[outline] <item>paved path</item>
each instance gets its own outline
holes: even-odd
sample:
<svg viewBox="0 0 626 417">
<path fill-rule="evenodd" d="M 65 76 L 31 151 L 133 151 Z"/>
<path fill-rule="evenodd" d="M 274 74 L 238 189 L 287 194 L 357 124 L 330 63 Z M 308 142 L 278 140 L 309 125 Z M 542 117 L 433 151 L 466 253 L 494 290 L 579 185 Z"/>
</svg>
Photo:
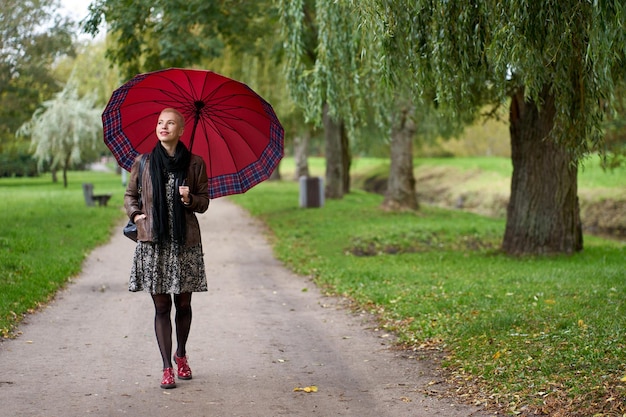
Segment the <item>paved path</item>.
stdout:
<svg viewBox="0 0 626 417">
<path fill-rule="evenodd" d="M 439 382 L 428 362 L 411 359 L 404 353 L 390 349 L 389 339 L 369 327 L 366 318 L 357 316 L 341 308 L 339 300 L 321 295 L 309 279 L 292 274 L 274 259 L 260 224 L 226 199 L 213 201 L 207 213 L 200 216 L 210 291 L 193 295 L 194 316 L 188 348 L 190 364 L 194 372 L 194 380 L 179 381 L 176 390 L 159 389 L 161 365 L 153 330 L 153 309 L 150 297 L 143 293 L 128 293 L 127 282 L 134 244 L 116 231 L 110 242 L 94 250 L 85 262 L 82 273 L 42 311 L 26 319 L 19 338 L 0 343 L 0 415 L 8 417 L 128 416 L 147 417 L 202 416 L 289 417 L 330 416 L 383 417 L 413 416 L 484 417 L 478 409 L 424 394 L 439 386 L 429 386 L 429 382 Z M 314 385 L 320 389 L 316 393 L 294 392 L 294 388 Z"/>
</svg>

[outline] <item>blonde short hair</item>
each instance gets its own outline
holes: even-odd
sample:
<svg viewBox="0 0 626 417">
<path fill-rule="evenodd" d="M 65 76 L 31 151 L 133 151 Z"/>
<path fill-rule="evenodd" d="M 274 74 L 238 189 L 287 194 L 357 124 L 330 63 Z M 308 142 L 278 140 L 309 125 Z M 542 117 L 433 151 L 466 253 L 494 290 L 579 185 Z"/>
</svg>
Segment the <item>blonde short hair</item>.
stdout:
<svg viewBox="0 0 626 417">
<path fill-rule="evenodd" d="M 166 112 L 175 114 L 177 118 L 180 125 L 184 127 L 185 123 L 185 119 L 181 112 L 173 108 L 166 108 L 162 110 L 160 114 L 164 113 Z"/>
</svg>

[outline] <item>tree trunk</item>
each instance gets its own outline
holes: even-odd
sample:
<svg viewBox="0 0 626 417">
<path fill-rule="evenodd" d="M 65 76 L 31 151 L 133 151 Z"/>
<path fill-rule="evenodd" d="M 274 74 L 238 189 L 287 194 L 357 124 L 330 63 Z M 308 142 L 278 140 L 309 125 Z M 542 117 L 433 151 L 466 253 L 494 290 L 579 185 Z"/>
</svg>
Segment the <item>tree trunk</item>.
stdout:
<svg viewBox="0 0 626 417">
<path fill-rule="evenodd" d="M 412 110 L 411 106 L 403 106 L 400 111 L 398 117 L 394 122 L 391 133 L 390 156 L 390 167 L 386 195 L 381 207 L 387 210 L 417 210 L 419 207 L 415 186 L 415 181 L 413 169 L 413 139 L 416 129 L 415 123 L 410 117 Z"/>
<path fill-rule="evenodd" d="M 325 192 L 326 199 L 339 199 L 343 197 L 344 193 L 344 181 L 343 177 L 344 173 L 343 161 L 341 124 L 334 120 L 328 113 L 328 105 L 326 103 L 323 109 L 323 119 L 325 142 L 326 171 Z"/>
<path fill-rule="evenodd" d="M 301 135 L 297 135 L 294 139 L 294 156 L 296 169 L 295 172 L 295 180 L 299 180 L 301 176 L 309 177 L 310 175 L 308 163 L 308 149 L 311 133 L 309 129 L 306 129 Z"/>
<path fill-rule="evenodd" d="M 281 180 L 280 167 L 280 163 L 272 172 L 268 180 L 271 181 Z"/>
<path fill-rule="evenodd" d="M 343 194 L 349 193 L 351 189 L 350 178 L 351 157 L 351 153 L 348 135 L 345 127 L 345 123 L 341 122 L 341 141 L 342 157 L 342 161 L 343 189 Z"/>
<path fill-rule="evenodd" d="M 511 194 L 507 210 L 507 221 L 502 247 L 505 252 L 513 255 L 571 253 L 582 250 L 583 244 L 577 186 L 578 160 L 563 146 L 558 144 L 548 136 L 553 127 L 555 113 L 554 98 L 546 87 L 542 94 L 542 107 L 540 112 L 535 102 L 525 102 L 523 89 L 513 95 L 510 110 L 510 128 L 513 171 L 511 186 Z"/>
<path fill-rule="evenodd" d="M 65 159 L 63 166 L 63 176 L 64 188 L 67 188 L 68 184 L 67 175 L 68 170 L 69 170 L 71 158 L 71 153 L 68 152 Z"/>
</svg>

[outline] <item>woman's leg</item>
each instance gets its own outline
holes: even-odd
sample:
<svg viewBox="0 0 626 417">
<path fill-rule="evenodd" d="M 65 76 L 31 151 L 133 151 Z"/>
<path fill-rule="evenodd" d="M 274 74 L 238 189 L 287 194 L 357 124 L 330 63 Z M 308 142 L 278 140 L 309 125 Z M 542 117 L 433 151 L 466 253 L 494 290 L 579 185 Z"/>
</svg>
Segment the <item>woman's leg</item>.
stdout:
<svg viewBox="0 0 626 417">
<path fill-rule="evenodd" d="M 193 293 L 183 293 L 174 295 L 174 301 L 176 309 L 175 319 L 176 327 L 177 344 L 176 355 L 177 357 L 184 358 L 186 354 L 186 345 L 190 330 L 192 318 L 191 297 Z"/>
<path fill-rule="evenodd" d="M 155 331 L 158 344 L 163 362 L 163 367 L 164 369 L 172 367 L 172 327 L 170 318 L 172 303 L 172 297 L 168 294 L 153 294 L 152 297 L 155 308 Z"/>
</svg>

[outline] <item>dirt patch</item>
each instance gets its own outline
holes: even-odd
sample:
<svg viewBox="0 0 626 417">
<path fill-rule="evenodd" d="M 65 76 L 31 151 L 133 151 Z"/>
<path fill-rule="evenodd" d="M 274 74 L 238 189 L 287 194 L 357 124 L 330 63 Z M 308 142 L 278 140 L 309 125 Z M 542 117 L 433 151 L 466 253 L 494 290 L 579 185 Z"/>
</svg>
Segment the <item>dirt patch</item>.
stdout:
<svg viewBox="0 0 626 417">
<path fill-rule="evenodd" d="M 611 237 L 622 238 L 626 237 L 626 201 L 620 200 L 607 199 L 591 203 L 589 202 L 581 202 L 581 215 L 586 231 L 593 234 L 604 235 Z"/>
<path fill-rule="evenodd" d="M 510 179 L 482 172 L 478 169 L 464 171 L 453 167 L 418 167 L 415 171 L 417 197 L 420 203 L 433 205 L 444 208 L 464 210 L 486 216 L 501 218 L 505 217 L 510 193 Z M 591 193 L 579 192 L 583 227 L 586 233 L 622 239 L 626 237 L 626 199 L 618 198 L 607 198 L 595 196 Z M 377 174 L 362 181 L 362 186 L 366 191 L 384 195 L 387 187 L 387 177 Z"/>
<path fill-rule="evenodd" d="M 444 250 L 471 251 L 493 251 L 498 249 L 500 241 L 500 236 L 488 236 L 480 237 L 476 235 L 449 235 L 444 233 L 432 232 L 415 231 L 389 236 L 380 236 L 358 237 L 353 239 L 350 246 L 346 251 L 355 256 L 375 256 L 383 254 L 389 255 Z"/>
</svg>

